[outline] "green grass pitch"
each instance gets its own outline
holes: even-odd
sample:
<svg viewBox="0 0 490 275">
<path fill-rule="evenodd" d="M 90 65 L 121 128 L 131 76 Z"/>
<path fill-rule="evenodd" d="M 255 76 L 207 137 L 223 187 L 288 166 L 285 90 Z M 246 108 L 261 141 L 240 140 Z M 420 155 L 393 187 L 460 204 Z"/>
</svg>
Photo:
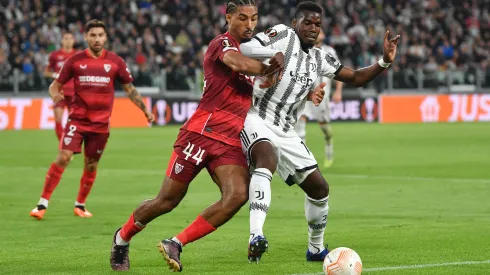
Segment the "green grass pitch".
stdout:
<svg viewBox="0 0 490 275">
<path fill-rule="evenodd" d="M 345 246 L 356 250 L 361 256 L 366 274 L 479 274 L 490 274 L 490 158 L 490 124 L 468 124 L 387 125 L 369 124 L 334 124 L 336 158 L 333 169 L 321 170 L 330 184 L 330 210 L 326 238 L 330 248 Z M 95 216 L 90 219 L 75 218 L 72 213 L 81 175 L 82 159 L 79 155 L 66 171 L 58 188 L 54 193 L 44 220 L 38 221 L 29 217 L 29 212 L 36 204 L 42 188 L 46 171 L 58 151 L 54 131 L 0 131 L 0 274 L 112 274 L 108 260 L 113 231 L 126 221 L 132 210 L 143 200 L 153 197 L 159 191 L 178 127 L 148 129 L 114 129 L 100 165 L 96 182 L 87 202 L 87 207 Z M 264 256 L 260 264 L 249 264 L 247 260 L 248 210 L 246 206 L 227 224 L 209 236 L 185 247 L 182 256 L 185 274 L 237 275 L 242 274 L 319 274 L 322 264 L 306 262 L 307 228 L 303 212 L 304 195 L 297 186 L 289 187 L 275 176 L 272 186 L 272 203 L 264 230 L 270 243 L 269 254 Z M 156 247 L 157 241 L 174 235 L 193 221 L 200 211 L 219 198 L 219 191 L 204 170 L 191 185 L 188 195 L 176 210 L 156 220 L 131 241 L 131 274 L 165 274 L 169 272 Z M 307 145 L 323 164 L 323 139 L 317 124 L 309 124 Z M 423 265 L 412 269 L 377 270 L 372 268 L 408 266 Z M 431 267 L 425 265 L 464 262 L 463 264 Z"/>
</svg>

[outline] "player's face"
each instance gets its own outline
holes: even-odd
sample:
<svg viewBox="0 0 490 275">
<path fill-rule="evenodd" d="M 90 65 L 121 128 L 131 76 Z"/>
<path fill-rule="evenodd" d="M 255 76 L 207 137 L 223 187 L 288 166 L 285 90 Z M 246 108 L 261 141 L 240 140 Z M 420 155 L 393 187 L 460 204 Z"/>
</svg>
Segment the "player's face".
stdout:
<svg viewBox="0 0 490 275">
<path fill-rule="evenodd" d="M 305 11 L 300 14 L 298 19 L 293 19 L 293 26 L 302 43 L 307 46 L 311 47 L 315 44 L 317 40 L 321 30 L 322 24 L 321 14 L 316 12 Z"/>
<path fill-rule="evenodd" d="M 67 33 L 63 35 L 62 42 L 62 48 L 67 49 L 72 49 L 74 46 L 75 40 L 73 34 Z"/>
<path fill-rule="evenodd" d="M 325 39 L 325 35 L 323 31 L 324 30 L 321 30 L 319 35 L 318 36 L 316 43 L 316 46 L 319 47 L 323 44 L 323 42 Z"/>
<path fill-rule="evenodd" d="M 242 41 L 251 39 L 253 37 L 255 26 L 256 28 L 258 17 L 258 11 L 256 6 L 247 5 L 245 6 L 240 6 L 235 13 L 231 14 L 227 14 L 226 18 L 229 25 L 229 31 L 232 33 Z"/>
<path fill-rule="evenodd" d="M 90 50 L 96 53 L 102 50 L 107 39 L 105 30 L 101 27 L 97 27 L 95 28 L 91 28 L 85 35 L 85 39 L 88 43 Z"/>
</svg>

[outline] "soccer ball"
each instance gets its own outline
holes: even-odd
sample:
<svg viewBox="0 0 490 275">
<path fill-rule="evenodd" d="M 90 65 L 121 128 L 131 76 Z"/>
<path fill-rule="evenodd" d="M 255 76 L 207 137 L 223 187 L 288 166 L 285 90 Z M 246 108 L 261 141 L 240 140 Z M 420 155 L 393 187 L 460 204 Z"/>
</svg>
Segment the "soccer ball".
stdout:
<svg viewBox="0 0 490 275">
<path fill-rule="evenodd" d="M 329 252 L 325 258 L 323 265 L 323 270 L 326 275 L 360 275 L 362 271 L 362 262 L 359 255 L 353 250 L 349 248 L 343 247 L 339 247 Z"/>
</svg>

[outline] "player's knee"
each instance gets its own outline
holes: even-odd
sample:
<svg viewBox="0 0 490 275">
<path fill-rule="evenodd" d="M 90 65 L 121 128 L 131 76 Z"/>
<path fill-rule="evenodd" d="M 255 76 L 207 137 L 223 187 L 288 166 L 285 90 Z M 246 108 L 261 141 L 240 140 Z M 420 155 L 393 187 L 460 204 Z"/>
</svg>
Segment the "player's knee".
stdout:
<svg viewBox="0 0 490 275">
<path fill-rule="evenodd" d="M 85 165 L 84 169 L 89 172 L 96 172 L 98 166 L 98 162 L 97 160 L 93 160 L 89 159 L 85 161 Z"/>
<path fill-rule="evenodd" d="M 275 172 L 277 165 L 277 157 L 273 149 L 272 145 L 268 142 L 261 142 L 256 145 L 255 146 L 252 151 L 252 158 L 255 165 L 255 168 L 265 168 L 269 170 L 272 174 Z"/>
<path fill-rule="evenodd" d="M 66 167 L 69 163 L 70 162 L 73 155 L 73 153 L 65 150 L 61 150 L 58 155 L 55 161 L 56 164 L 61 167 Z"/>
<path fill-rule="evenodd" d="M 222 199 L 224 206 L 225 209 L 234 212 L 239 209 L 244 205 L 246 204 L 249 198 L 248 195 L 248 189 L 244 188 L 239 190 L 238 189 L 233 191 L 233 192 L 223 194 L 223 198 Z"/>
</svg>

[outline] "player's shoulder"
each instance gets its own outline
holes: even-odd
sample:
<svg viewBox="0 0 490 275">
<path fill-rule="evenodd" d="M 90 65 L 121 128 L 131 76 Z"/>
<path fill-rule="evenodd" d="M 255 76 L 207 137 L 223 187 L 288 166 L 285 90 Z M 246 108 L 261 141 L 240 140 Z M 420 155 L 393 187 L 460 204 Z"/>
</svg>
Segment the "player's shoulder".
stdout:
<svg viewBox="0 0 490 275">
<path fill-rule="evenodd" d="M 222 47 L 238 46 L 239 43 L 232 37 L 226 33 L 216 36 L 209 44 L 209 47 L 219 47 L 224 46 Z"/>
<path fill-rule="evenodd" d="M 72 63 L 88 58 L 88 57 L 85 53 L 85 51 L 76 51 L 75 53 L 68 57 L 67 58 L 65 62 L 72 62 Z"/>
<path fill-rule="evenodd" d="M 264 32 L 258 34 L 261 34 L 268 37 L 269 39 L 276 38 L 286 37 L 290 34 L 294 33 L 294 29 L 284 24 L 280 24 L 273 26 L 266 29 Z"/>
<path fill-rule="evenodd" d="M 125 62 L 124 61 L 124 59 L 116 53 L 111 51 L 106 50 L 105 60 L 106 59 L 110 60 L 117 63 Z"/>
</svg>

